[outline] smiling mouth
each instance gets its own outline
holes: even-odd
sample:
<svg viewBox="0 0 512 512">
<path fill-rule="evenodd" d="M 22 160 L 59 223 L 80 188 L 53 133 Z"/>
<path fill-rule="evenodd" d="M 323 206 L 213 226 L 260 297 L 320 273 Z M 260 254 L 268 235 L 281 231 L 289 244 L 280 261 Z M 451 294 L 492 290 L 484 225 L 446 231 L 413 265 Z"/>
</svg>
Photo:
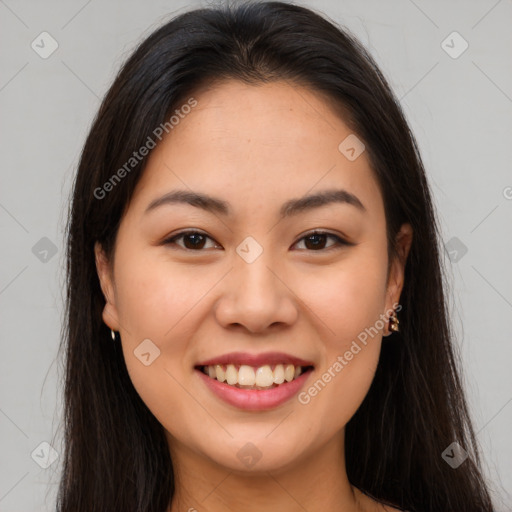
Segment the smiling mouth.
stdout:
<svg viewBox="0 0 512 512">
<path fill-rule="evenodd" d="M 313 370 L 313 366 L 299 366 L 291 364 L 285 364 L 265 365 L 257 367 L 246 365 L 233 365 L 235 364 L 222 365 L 218 365 L 196 366 L 195 368 L 214 380 L 241 389 L 266 390 L 278 387 L 283 384 L 293 381 L 303 374 Z"/>
</svg>

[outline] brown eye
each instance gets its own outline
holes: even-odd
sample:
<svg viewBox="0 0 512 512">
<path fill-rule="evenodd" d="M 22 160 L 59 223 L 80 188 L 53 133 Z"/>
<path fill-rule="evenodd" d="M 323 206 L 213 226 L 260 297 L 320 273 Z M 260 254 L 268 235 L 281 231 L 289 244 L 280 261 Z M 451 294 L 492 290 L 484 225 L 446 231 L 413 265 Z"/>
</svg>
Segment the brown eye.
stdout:
<svg viewBox="0 0 512 512">
<path fill-rule="evenodd" d="M 174 236 L 164 241 L 164 244 L 168 244 L 171 245 L 176 244 L 177 240 L 183 239 L 183 245 L 177 244 L 182 248 L 190 250 L 200 250 L 205 248 L 206 240 L 214 240 L 202 233 L 197 231 L 187 231 Z"/>
<path fill-rule="evenodd" d="M 354 245 L 347 242 L 338 236 L 331 233 L 316 231 L 305 236 L 300 240 L 295 245 L 304 241 L 305 249 L 309 251 L 323 251 L 345 245 Z M 163 241 L 164 245 L 177 245 L 185 250 L 200 251 L 206 248 L 207 239 L 213 241 L 213 239 L 203 233 L 196 231 L 185 231 Z M 328 239 L 334 240 L 334 243 L 326 246 Z M 183 243 L 177 243 L 178 240 L 183 240 Z M 214 243 L 210 248 L 217 247 Z"/>
<path fill-rule="evenodd" d="M 312 251 L 319 251 L 326 250 L 342 245 L 350 245 L 346 241 L 342 239 L 338 236 L 327 232 L 314 232 L 307 235 L 297 242 L 298 243 L 304 241 L 306 249 Z M 326 242 L 329 238 L 335 240 L 335 243 L 325 247 Z"/>
</svg>

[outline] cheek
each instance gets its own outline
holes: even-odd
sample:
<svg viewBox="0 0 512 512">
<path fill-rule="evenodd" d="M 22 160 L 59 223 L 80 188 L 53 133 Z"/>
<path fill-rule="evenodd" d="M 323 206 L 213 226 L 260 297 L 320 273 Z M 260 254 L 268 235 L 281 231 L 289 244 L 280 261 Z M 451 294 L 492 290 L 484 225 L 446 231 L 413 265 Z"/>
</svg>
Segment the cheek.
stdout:
<svg viewBox="0 0 512 512">
<path fill-rule="evenodd" d="M 118 271 L 116 277 L 116 302 L 122 333 L 122 346 L 126 365 L 131 379 L 140 396 L 152 410 L 167 409 L 170 405 L 168 398 L 179 400 L 181 396 L 179 382 L 183 380 L 179 372 L 183 372 L 180 366 L 186 357 L 189 337 L 184 332 L 188 325 L 187 321 L 194 310 L 194 306 L 211 286 L 206 283 L 196 288 L 189 286 L 192 280 L 190 275 L 154 258 L 150 261 L 145 259 L 142 252 L 139 256 L 134 253 L 129 257 L 120 258 L 116 263 Z M 167 396 L 165 404 L 159 402 Z M 149 356 L 141 355 L 149 352 Z"/>
<path fill-rule="evenodd" d="M 322 323 L 325 334 L 323 341 L 328 352 L 344 350 L 363 331 L 376 323 L 385 308 L 386 284 L 386 259 L 376 256 L 377 252 L 371 251 L 369 249 L 355 251 L 344 260 L 335 265 L 324 267 L 296 281 L 298 293 L 308 307 Z M 380 330 L 382 330 L 381 322 L 379 322 Z"/>
<path fill-rule="evenodd" d="M 174 265 L 162 258 L 149 257 L 145 258 L 143 251 L 140 256 L 134 255 L 119 262 L 119 271 L 116 281 L 118 291 L 117 298 L 117 307 L 122 325 L 128 333 L 128 337 L 136 341 L 139 337 L 156 339 L 158 344 L 171 337 L 173 330 L 179 329 L 179 324 L 187 315 L 198 301 L 211 286 L 212 276 L 203 280 L 197 278 L 197 272 Z M 173 345 L 168 349 L 172 350 L 179 349 L 178 345 Z"/>
<path fill-rule="evenodd" d="M 363 401 L 373 380 L 379 359 L 384 323 L 380 316 L 385 312 L 386 259 L 374 256 L 374 252 L 366 254 L 362 250 L 358 255 L 344 261 L 340 268 L 330 270 L 330 275 L 317 275 L 317 281 L 322 283 L 321 287 L 315 287 L 309 282 L 304 284 L 305 301 L 321 320 L 317 325 L 322 325 L 322 360 L 316 376 L 301 398 L 301 402 L 314 418 L 322 418 L 322 422 L 317 427 L 333 433 L 348 422 Z"/>
</svg>

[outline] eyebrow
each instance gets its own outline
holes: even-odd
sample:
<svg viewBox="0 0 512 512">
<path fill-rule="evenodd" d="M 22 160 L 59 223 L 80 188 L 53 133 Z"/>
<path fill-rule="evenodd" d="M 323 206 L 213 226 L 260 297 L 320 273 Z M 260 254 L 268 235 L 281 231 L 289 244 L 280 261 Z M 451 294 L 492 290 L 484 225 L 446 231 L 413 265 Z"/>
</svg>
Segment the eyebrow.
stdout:
<svg viewBox="0 0 512 512">
<path fill-rule="evenodd" d="M 293 216 L 310 210 L 334 203 L 340 203 L 352 205 L 364 213 L 366 209 L 358 197 L 344 189 L 330 189 L 318 193 L 287 201 L 281 206 L 279 214 L 281 218 Z M 217 198 L 201 193 L 184 190 L 175 190 L 155 199 L 149 204 L 144 213 L 148 213 L 163 205 L 176 204 L 186 204 L 200 208 L 206 211 L 219 214 L 225 216 L 231 216 L 231 208 L 227 202 Z"/>
</svg>

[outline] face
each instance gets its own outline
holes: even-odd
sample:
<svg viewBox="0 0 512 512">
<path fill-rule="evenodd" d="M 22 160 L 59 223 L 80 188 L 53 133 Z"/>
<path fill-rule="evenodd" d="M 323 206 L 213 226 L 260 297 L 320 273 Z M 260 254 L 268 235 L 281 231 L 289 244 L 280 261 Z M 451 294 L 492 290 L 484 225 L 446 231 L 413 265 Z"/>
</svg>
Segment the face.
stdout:
<svg viewBox="0 0 512 512">
<path fill-rule="evenodd" d="M 242 471 L 278 470 L 301 462 L 335 440 L 343 442 L 344 427 L 364 399 L 376 370 L 383 335 L 389 334 L 386 318 L 398 301 L 403 283 L 403 268 L 411 240 L 410 226 L 404 225 L 397 238 L 399 257 L 393 261 L 388 279 L 386 223 L 382 196 L 364 150 L 360 155 L 352 132 L 320 96 L 306 89 L 282 82 L 257 86 L 228 81 L 194 95 L 197 102 L 153 151 L 119 228 L 112 267 L 96 244 L 98 274 L 106 300 L 103 318 L 107 325 L 120 333 L 125 361 L 135 389 L 165 429 L 171 451 L 178 456 L 186 451 L 207 462 Z M 178 191 L 209 196 L 213 201 L 166 196 Z"/>
</svg>

